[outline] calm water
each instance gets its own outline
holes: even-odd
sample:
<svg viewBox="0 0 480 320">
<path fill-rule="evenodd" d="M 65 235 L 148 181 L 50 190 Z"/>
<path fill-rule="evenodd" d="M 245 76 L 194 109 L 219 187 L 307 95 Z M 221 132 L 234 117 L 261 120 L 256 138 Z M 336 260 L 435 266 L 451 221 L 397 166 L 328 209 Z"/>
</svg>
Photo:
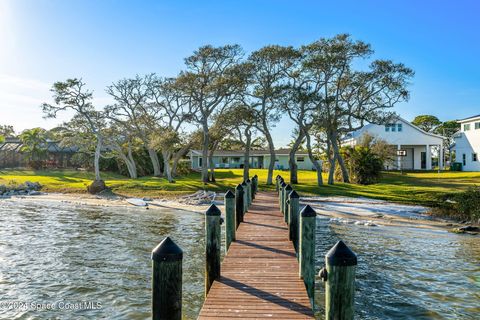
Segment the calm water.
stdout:
<svg viewBox="0 0 480 320">
<path fill-rule="evenodd" d="M 0 200 L 0 303 L 13 301 L 43 303 L 63 302 L 74 303 L 89 301 L 101 302 L 101 308 L 96 310 L 71 311 L 22 309 L 18 310 L 0 310 L 0 319 L 148 319 L 150 315 L 150 295 L 151 249 L 168 234 L 184 249 L 184 314 L 187 319 L 195 319 L 203 300 L 203 215 L 196 213 L 160 209 L 77 207 L 60 203 L 44 204 L 23 203 Z M 356 307 L 358 319 L 480 319 L 480 237 L 451 234 L 443 231 L 388 227 L 371 228 L 353 225 L 335 225 L 322 218 L 318 218 L 317 243 L 318 268 L 322 267 L 324 254 L 339 239 L 344 240 L 358 255 Z M 322 313 L 323 283 L 317 283 L 317 303 L 320 315 Z"/>
</svg>

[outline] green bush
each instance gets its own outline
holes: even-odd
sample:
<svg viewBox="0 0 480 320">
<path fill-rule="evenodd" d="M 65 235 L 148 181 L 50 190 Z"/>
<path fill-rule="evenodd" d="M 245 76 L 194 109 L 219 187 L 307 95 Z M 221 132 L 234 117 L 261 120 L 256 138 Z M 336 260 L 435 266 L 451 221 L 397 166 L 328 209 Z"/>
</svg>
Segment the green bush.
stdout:
<svg viewBox="0 0 480 320">
<path fill-rule="evenodd" d="M 383 168 L 383 161 L 371 148 L 367 147 L 355 147 L 350 154 L 350 164 L 351 180 L 356 183 L 366 185 L 377 183 L 381 177 L 381 172 Z"/>
<path fill-rule="evenodd" d="M 469 188 L 463 192 L 449 194 L 441 196 L 440 199 L 438 208 L 442 214 L 447 214 L 447 215 L 462 219 L 480 220 L 480 187 L 474 186 Z"/>
</svg>

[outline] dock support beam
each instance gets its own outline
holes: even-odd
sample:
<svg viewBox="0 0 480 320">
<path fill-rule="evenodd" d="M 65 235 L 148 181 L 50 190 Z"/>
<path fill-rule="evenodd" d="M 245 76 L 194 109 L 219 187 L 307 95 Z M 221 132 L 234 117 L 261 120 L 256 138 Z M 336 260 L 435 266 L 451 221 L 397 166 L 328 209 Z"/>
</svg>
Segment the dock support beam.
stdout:
<svg viewBox="0 0 480 320">
<path fill-rule="evenodd" d="M 315 271 L 315 243 L 316 221 L 316 212 L 308 205 L 300 212 L 300 225 L 299 229 L 300 233 L 299 254 L 299 265 L 300 277 L 304 280 L 305 286 L 313 308 L 314 304 Z"/>
<path fill-rule="evenodd" d="M 324 281 L 326 278 L 325 303 L 325 320 L 332 320 L 337 319 L 342 320 L 354 320 L 354 303 L 355 281 L 355 274 L 357 262 L 356 254 L 349 249 L 341 240 L 325 255 L 326 271 L 322 270 Z"/>
<path fill-rule="evenodd" d="M 212 204 L 206 212 L 205 217 L 206 238 L 205 241 L 205 255 L 206 259 L 205 270 L 205 297 L 206 297 L 214 280 L 220 276 L 220 270 L 221 230 L 221 212 L 215 204 Z"/>
<path fill-rule="evenodd" d="M 182 320 L 182 269 L 183 251 L 167 236 L 152 252 L 152 320 L 164 320 L 168 319 L 177 320 Z"/>
</svg>

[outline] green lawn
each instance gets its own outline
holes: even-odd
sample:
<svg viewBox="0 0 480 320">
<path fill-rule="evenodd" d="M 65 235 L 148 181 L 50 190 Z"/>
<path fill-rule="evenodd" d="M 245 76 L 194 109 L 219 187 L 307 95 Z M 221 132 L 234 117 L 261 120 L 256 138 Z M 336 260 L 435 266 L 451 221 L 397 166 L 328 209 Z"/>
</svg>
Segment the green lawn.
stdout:
<svg viewBox="0 0 480 320">
<path fill-rule="evenodd" d="M 328 185 L 320 187 L 316 186 L 316 173 L 311 171 L 299 171 L 299 185 L 294 187 L 301 193 L 312 195 L 336 195 L 356 197 L 360 196 L 406 203 L 415 203 L 427 205 L 432 205 L 439 194 L 465 190 L 469 185 L 480 184 L 480 173 L 464 172 L 410 172 L 404 175 L 390 172 L 385 173 L 380 183 L 367 186 L 339 183 L 332 186 Z M 134 180 L 112 173 L 101 174 L 114 193 L 126 196 L 171 196 L 186 193 L 191 193 L 201 189 L 222 191 L 235 186 L 242 180 L 242 169 L 220 169 L 216 171 L 217 183 L 205 185 L 200 181 L 200 176 L 197 172 L 176 179 L 176 183 L 170 184 L 163 178 L 145 177 Z M 44 186 L 43 190 L 50 192 L 86 192 L 86 186 L 93 178 L 93 173 L 70 170 L 31 171 L 26 170 L 0 170 L 0 184 L 19 183 L 26 181 L 39 182 Z M 267 170 L 255 169 L 250 172 L 259 176 L 260 188 L 273 190 L 274 186 L 265 186 Z M 289 173 L 285 171 L 274 171 L 274 177 L 279 173 L 288 181 Z"/>
</svg>

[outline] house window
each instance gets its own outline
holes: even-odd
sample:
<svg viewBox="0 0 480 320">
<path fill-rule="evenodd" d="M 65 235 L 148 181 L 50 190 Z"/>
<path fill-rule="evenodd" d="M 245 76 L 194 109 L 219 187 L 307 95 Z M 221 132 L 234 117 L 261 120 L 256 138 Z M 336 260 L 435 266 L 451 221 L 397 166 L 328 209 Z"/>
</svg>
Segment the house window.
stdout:
<svg viewBox="0 0 480 320">
<path fill-rule="evenodd" d="M 236 163 L 240 162 L 240 158 L 238 157 L 234 157 L 232 161 L 232 162 Z"/>
<path fill-rule="evenodd" d="M 385 127 L 385 131 L 388 132 L 393 132 L 397 131 L 397 127 L 399 132 L 402 130 L 402 126 L 401 124 L 389 123 L 391 124 L 386 124 Z"/>
<path fill-rule="evenodd" d="M 466 164 L 466 154 L 463 154 L 462 157 L 462 161 L 464 167 Z"/>
<path fill-rule="evenodd" d="M 403 128 L 403 125 L 401 124 L 397 124 L 397 130 L 398 132 L 402 132 Z"/>
<path fill-rule="evenodd" d="M 227 164 L 228 162 L 228 157 L 222 157 L 222 162 L 223 164 Z"/>
<path fill-rule="evenodd" d="M 476 122 L 475 125 L 475 129 L 477 129 L 475 130 L 480 129 L 480 122 Z"/>
<path fill-rule="evenodd" d="M 477 162 L 478 160 L 477 153 L 472 153 L 472 162 Z"/>
<path fill-rule="evenodd" d="M 304 162 L 304 157 L 297 157 L 297 162 Z"/>
<path fill-rule="evenodd" d="M 469 131 L 470 129 L 470 124 L 464 124 L 464 131 Z"/>
<path fill-rule="evenodd" d="M 198 166 L 201 167 L 202 167 L 202 162 L 203 158 L 199 157 L 198 160 Z"/>
</svg>

